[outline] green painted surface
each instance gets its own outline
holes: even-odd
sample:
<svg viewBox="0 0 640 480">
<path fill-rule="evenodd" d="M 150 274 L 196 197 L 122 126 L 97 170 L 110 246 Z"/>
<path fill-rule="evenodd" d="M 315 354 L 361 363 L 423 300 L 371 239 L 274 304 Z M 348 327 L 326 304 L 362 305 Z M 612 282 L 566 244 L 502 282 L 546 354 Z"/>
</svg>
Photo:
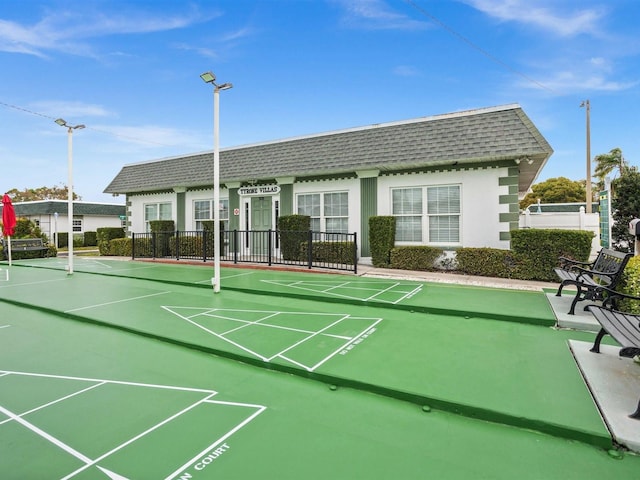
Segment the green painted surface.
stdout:
<svg viewBox="0 0 640 480">
<path fill-rule="evenodd" d="M 77 259 L 75 275 L 68 277 L 54 259 L 35 263 L 61 269 L 12 267 L 10 281 L 0 283 L 0 371 L 11 373 L 0 376 L 0 406 L 16 414 L 39 409 L 22 417 L 94 461 L 101 467 L 131 479 L 189 475 L 193 478 L 440 478 L 444 479 L 637 478 L 640 460 L 632 455 L 616 461 L 605 452 L 608 436 L 567 348 L 567 338 L 590 340 L 594 334 L 554 330 L 537 324 L 552 315 L 543 294 L 404 282 L 395 286 L 344 275 L 316 275 L 224 268 L 220 295 L 198 285 L 210 284 L 211 268 Z M 60 478 L 87 464 L 0 413 L 0 450 L 0 472 L 16 473 L 16 478 Z M 224 440 L 224 452 L 202 462 L 214 449 L 208 446 L 247 418 L 247 411 L 256 416 Z M 316 300 L 282 295 L 296 283 L 315 291 Z M 131 437 L 179 413 L 183 413 L 111 454 Z M 432 406 L 427 414 L 417 402 L 397 400 L 402 392 L 415 395 Z M 72 478 L 107 478 L 92 464 Z M 195 388 L 217 393 L 205 402 Z M 343 337 L 353 340 L 341 350 L 335 351 Z M 472 419 L 474 413 L 491 417 L 489 422 Z M 152 281 L 118 275 L 148 275 Z M 89 323 L 93 321 L 118 326 L 120 330 Z M 257 288 L 273 289 L 273 294 L 259 294 Z M 518 419 L 525 428 L 513 428 Z M 256 289 L 252 295 L 240 288 Z"/>
</svg>

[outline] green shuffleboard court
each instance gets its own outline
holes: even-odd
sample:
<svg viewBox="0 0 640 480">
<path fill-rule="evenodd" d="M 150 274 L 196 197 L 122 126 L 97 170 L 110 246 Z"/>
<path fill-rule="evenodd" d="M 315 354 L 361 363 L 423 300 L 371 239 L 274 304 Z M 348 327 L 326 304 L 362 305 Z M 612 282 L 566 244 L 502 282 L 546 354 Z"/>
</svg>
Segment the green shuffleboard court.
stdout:
<svg viewBox="0 0 640 480">
<path fill-rule="evenodd" d="M 591 341 L 594 334 L 550 328 L 555 319 L 543 293 L 365 278 L 349 275 L 223 268 L 219 295 L 211 290 L 211 267 L 77 258 L 74 275 L 66 275 L 64 259 L 24 260 L 0 268 L 0 479 L 204 479 L 223 478 L 306 479 L 399 478 L 583 479 L 611 475 L 624 479 L 638 478 L 640 459 L 626 454 L 621 462 L 611 454 L 614 445 L 566 344 L 569 339 Z"/>
</svg>

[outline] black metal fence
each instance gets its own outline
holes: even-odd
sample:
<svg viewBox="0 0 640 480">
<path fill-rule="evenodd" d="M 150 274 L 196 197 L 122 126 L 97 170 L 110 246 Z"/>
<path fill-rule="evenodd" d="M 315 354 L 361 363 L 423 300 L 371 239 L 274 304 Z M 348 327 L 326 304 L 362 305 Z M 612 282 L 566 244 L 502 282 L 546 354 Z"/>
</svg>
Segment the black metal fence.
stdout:
<svg viewBox="0 0 640 480">
<path fill-rule="evenodd" d="M 280 264 L 350 271 L 357 273 L 357 233 L 336 233 L 305 231 L 288 231 L 268 230 L 264 231 L 220 230 L 220 259 L 227 262 L 240 263 Z M 167 258 L 209 261 L 214 259 L 214 235 L 212 231 L 183 231 L 140 233 L 132 233 L 132 259 L 141 258 Z"/>
</svg>

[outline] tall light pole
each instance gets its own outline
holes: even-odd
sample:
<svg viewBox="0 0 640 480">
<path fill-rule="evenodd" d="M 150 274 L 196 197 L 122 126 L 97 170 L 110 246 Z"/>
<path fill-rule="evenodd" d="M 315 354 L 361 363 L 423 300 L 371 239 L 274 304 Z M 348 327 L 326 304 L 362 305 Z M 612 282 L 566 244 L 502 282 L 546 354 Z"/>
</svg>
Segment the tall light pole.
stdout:
<svg viewBox="0 0 640 480">
<path fill-rule="evenodd" d="M 85 128 L 85 125 L 81 124 L 73 126 L 68 124 L 65 120 L 58 118 L 54 122 L 62 127 L 66 127 L 68 132 L 68 233 L 68 260 L 67 275 L 73 275 L 73 143 L 72 139 L 74 130 Z"/>
<path fill-rule="evenodd" d="M 581 103 L 580 107 L 586 107 L 586 170 L 587 174 L 586 183 L 586 213 L 592 213 L 592 196 L 591 173 L 591 165 L 590 142 L 590 101 L 587 99 Z"/>
<path fill-rule="evenodd" d="M 219 143 L 219 91 L 232 88 L 232 83 L 216 84 L 216 76 L 210 71 L 200 75 L 203 81 L 214 86 L 214 116 L 213 120 L 214 154 L 214 197 L 213 201 L 214 223 L 214 275 L 212 282 L 214 293 L 218 293 L 220 289 L 220 202 Z"/>
</svg>

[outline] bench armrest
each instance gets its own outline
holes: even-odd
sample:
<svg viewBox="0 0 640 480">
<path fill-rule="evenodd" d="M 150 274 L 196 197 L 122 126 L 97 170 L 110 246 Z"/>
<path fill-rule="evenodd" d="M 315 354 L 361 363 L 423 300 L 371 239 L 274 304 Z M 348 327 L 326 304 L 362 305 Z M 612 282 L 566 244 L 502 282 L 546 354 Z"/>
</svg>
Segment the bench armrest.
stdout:
<svg viewBox="0 0 640 480">
<path fill-rule="evenodd" d="M 570 270 L 574 267 L 578 267 L 582 266 L 583 267 L 593 266 L 595 263 L 595 261 L 591 262 L 583 262 L 564 257 L 559 257 L 560 267 L 566 270 Z"/>
<path fill-rule="evenodd" d="M 606 292 L 606 297 L 602 304 L 602 306 L 611 310 L 617 310 L 617 301 L 623 299 L 631 300 L 640 302 L 640 297 L 622 293 L 614 290 L 605 286 L 601 286 L 597 288 L 602 292 Z"/>
</svg>

